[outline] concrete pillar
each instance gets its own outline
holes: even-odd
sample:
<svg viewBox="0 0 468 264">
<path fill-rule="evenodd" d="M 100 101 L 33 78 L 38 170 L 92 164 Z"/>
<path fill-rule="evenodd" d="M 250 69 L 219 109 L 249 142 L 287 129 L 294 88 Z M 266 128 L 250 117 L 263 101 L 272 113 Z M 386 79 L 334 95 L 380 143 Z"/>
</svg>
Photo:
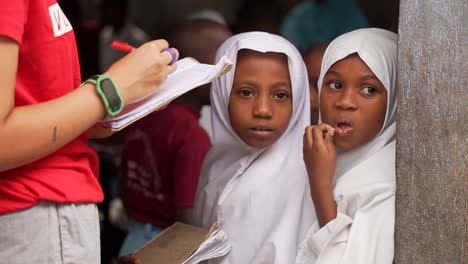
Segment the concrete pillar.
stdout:
<svg viewBox="0 0 468 264">
<path fill-rule="evenodd" d="M 468 94 L 468 0 L 400 0 L 399 36 L 399 102 L 397 130 L 397 153 L 396 252 L 395 259 L 396 263 L 424 264 L 439 263 L 447 264 L 468 263 Z"/>
</svg>

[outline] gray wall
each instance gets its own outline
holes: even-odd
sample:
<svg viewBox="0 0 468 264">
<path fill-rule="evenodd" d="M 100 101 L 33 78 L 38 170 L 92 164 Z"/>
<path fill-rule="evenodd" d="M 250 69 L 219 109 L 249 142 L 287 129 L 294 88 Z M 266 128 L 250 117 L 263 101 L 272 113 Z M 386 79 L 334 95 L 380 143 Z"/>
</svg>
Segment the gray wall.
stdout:
<svg viewBox="0 0 468 264">
<path fill-rule="evenodd" d="M 396 263 L 426 264 L 435 263 L 468 263 L 468 149 L 467 145 L 468 125 L 468 1 L 464 0 L 401 0 L 399 30 L 399 77 L 400 81 L 397 142 L 397 208 L 396 231 Z"/>
</svg>

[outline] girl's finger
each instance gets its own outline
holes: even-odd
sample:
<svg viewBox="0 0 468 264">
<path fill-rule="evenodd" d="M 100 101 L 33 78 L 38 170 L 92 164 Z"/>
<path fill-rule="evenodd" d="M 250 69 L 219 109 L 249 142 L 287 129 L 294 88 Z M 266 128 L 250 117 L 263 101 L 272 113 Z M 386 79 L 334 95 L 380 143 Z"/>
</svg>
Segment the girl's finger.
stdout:
<svg viewBox="0 0 468 264">
<path fill-rule="evenodd" d="M 323 147 L 324 145 L 324 138 L 323 133 L 324 133 L 320 127 L 316 126 L 314 126 L 312 130 L 312 135 L 314 143 L 314 146 L 319 147 Z"/>
<path fill-rule="evenodd" d="M 311 147 L 313 144 L 313 139 L 312 132 L 313 126 L 308 126 L 305 128 L 304 137 L 304 143 L 303 141 L 304 146 L 306 146 Z"/>
<path fill-rule="evenodd" d="M 322 123 L 317 126 L 324 132 L 327 132 L 331 130 L 333 130 L 335 129 L 331 126 L 325 123 Z"/>
<path fill-rule="evenodd" d="M 334 128 L 330 128 L 332 129 L 328 130 L 325 136 L 325 144 L 329 150 L 332 148 L 334 149 L 335 148 L 334 141 Z"/>
</svg>

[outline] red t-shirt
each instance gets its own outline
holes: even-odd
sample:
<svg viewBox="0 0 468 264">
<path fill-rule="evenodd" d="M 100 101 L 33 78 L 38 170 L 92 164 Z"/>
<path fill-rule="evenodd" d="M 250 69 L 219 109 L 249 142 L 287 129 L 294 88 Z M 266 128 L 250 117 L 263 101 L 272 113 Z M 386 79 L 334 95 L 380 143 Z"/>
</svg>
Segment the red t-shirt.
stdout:
<svg viewBox="0 0 468 264">
<path fill-rule="evenodd" d="M 15 107 L 34 104 L 57 98 L 68 93 L 80 85 L 80 74 L 78 58 L 74 34 L 71 26 L 55 0 L 42 0 L 38 1 L 20 0 L 0 0 L 0 35 L 7 36 L 20 44 L 18 65 L 15 92 Z M 31 207 L 43 200 L 58 202 L 100 202 L 104 198 L 98 180 L 98 161 L 96 153 L 87 146 L 87 134 L 83 134 L 54 153 L 40 160 L 27 165 L 0 173 L 0 214 L 11 212 Z"/>
<path fill-rule="evenodd" d="M 210 140 L 206 132 L 197 122 L 201 114 L 194 109 L 181 103 L 173 102 L 167 106 L 164 110 L 154 113 L 135 123 L 126 130 L 125 139 L 124 164 L 127 176 L 127 205 L 130 216 L 139 221 L 149 223 L 164 228 L 174 223 L 176 208 L 192 208 L 203 161 L 211 145 Z"/>
</svg>

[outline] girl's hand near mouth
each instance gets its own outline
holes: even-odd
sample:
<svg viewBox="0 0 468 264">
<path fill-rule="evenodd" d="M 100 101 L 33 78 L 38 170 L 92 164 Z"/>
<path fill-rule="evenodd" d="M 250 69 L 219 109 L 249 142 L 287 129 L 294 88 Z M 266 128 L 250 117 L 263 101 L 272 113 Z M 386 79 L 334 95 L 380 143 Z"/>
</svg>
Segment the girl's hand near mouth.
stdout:
<svg viewBox="0 0 468 264">
<path fill-rule="evenodd" d="M 310 188 L 320 225 L 323 226 L 330 221 L 336 218 L 336 204 L 333 195 L 333 179 L 336 169 L 336 149 L 333 140 L 335 128 L 327 124 L 323 123 L 319 125 L 306 127 L 303 142 L 303 156 L 309 177 Z"/>
</svg>

